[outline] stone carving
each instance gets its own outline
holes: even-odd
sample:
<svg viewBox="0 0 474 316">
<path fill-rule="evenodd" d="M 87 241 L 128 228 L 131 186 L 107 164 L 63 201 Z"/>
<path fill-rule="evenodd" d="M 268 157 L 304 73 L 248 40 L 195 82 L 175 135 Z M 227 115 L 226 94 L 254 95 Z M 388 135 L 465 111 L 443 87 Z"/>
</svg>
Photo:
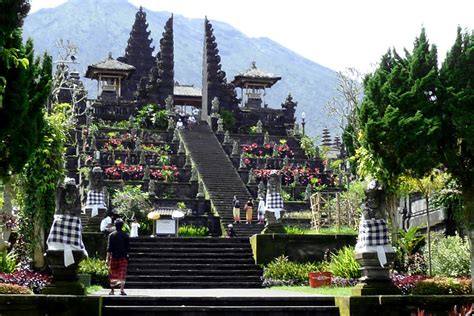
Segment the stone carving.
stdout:
<svg viewBox="0 0 474 316">
<path fill-rule="evenodd" d="M 251 169 L 250 169 L 248 177 L 248 181 L 247 183 L 248 185 L 252 185 L 256 183 L 256 181 L 253 168 Z"/>
<path fill-rule="evenodd" d="M 133 115 L 132 114 L 129 118 L 129 126 L 130 128 L 134 128 L 135 124 L 135 119 Z"/>
<path fill-rule="evenodd" d="M 190 181 L 195 182 L 193 181 L 198 181 L 198 171 L 195 165 L 193 165 L 191 171 L 191 176 Z"/>
<path fill-rule="evenodd" d="M 372 180 L 364 191 L 366 196 L 363 210 L 362 215 L 364 220 L 375 219 L 386 219 L 385 212 L 385 197 L 383 187 L 378 180 Z"/>
<path fill-rule="evenodd" d="M 312 193 L 312 188 L 311 184 L 308 183 L 306 187 L 304 197 L 304 201 L 310 201 Z"/>
<path fill-rule="evenodd" d="M 202 181 L 199 181 L 198 184 L 198 192 L 196 196 L 196 198 L 203 198 L 205 197 L 204 193 L 204 189 Z"/>
<path fill-rule="evenodd" d="M 191 157 L 188 153 L 188 155 L 186 155 L 186 158 L 184 168 L 188 169 L 191 168 L 192 164 Z"/>
<path fill-rule="evenodd" d="M 89 209 L 91 213 L 91 217 L 95 217 L 101 213 L 101 215 L 105 213 L 108 207 L 108 193 L 107 188 L 104 184 L 104 177 L 103 170 L 99 167 L 94 167 L 91 171 L 89 175 L 90 182 L 89 189 L 87 194 L 85 210 L 88 211 Z"/>
<path fill-rule="evenodd" d="M 283 160 L 283 165 L 286 166 L 284 167 L 289 166 L 289 159 L 286 155 Z"/>
<path fill-rule="evenodd" d="M 294 136 L 298 137 L 299 136 L 301 135 L 300 132 L 299 124 L 297 123 L 295 123 L 293 132 Z"/>
<path fill-rule="evenodd" d="M 211 102 L 212 107 L 211 108 L 211 113 L 218 113 L 219 111 L 220 103 L 218 98 L 216 97 L 214 97 Z"/>
<path fill-rule="evenodd" d="M 78 250 L 87 255 L 82 239 L 82 228 L 80 216 L 81 210 L 81 201 L 79 191 L 74 178 L 66 178 L 63 184 L 58 186 L 56 193 L 56 206 L 54 220 L 47 239 L 48 251 L 63 251 L 63 256 L 64 268 L 72 265 L 75 261 L 72 250 Z"/>
<path fill-rule="evenodd" d="M 223 144 L 227 144 L 231 143 L 230 135 L 229 131 L 226 130 L 224 136 Z"/>
<path fill-rule="evenodd" d="M 173 117 L 171 115 L 168 119 L 168 126 L 167 130 L 170 131 L 174 129 L 175 129 L 175 121 Z"/>
<path fill-rule="evenodd" d="M 240 157 L 240 160 L 239 169 L 246 169 L 247 167 L 244 160 L 245 160 L 245 156 L 243 152 Z"/>
<path fill-rule="evenodd" d="M 140 137 L 137 137 L 136 141 L 135 142 L 135 146 L 134 150 L 137 154 L 141 149 L 141 146 L 142 142 Z"/>
<path fill-rule="evenodd" d="M 175 127 L 173 134 L 172 143 L 178 143 L 179 139 L 179 136 L 178 132 L 179 134 L 178 128 Z"/>
<path fill-rule="evenodd" d="M 144 168 L 144 172 L 143 179 L 145 181 L 150 180 L 150 169 L 148 165 L 147 164 Z"/>
<path fill-rule="evenodd" d="M 96 141 L 96 140 L 94 133 L 91 137 L 91 146 L 90 150 L 92 151 L 96 151 L 97 150 Z"/>
<path fill-rule="evenodd" d="M 145 155 L 145 151 L 141 151 L 140 153 L 139 164 L 141 165 L 145 165 L 146 163 Z"/>
<path fill-rule="evenodd" d="M 268 131 L 267 130 L 264 134 L 264 144 L 270 144 L 270 140 Z"/>
<path fill-rule="evenodd" d="M 178 151 L 177 150 L 178 155 L 184 155 L 185 153 L 184 143 L 183 142 L 179 142 Z"/>
<path fill-rule="evenodd" d="M 149 182 L 148 187 L 148 192 L 150 196 L 156 196 L 155 189 L 155 180 L 151 179 Z"/>
<path fill-rule="evenodd" d="M 238 156 L 239 154 L 240 148 L 238 140 L 234 140 L 232 151 L 231 155 L 234 156 Z"/>
<path fill-rule="evenodd" d="M 272 224 L 279 220 L 281 217 L 281 213 L 284 209 L 283 200 L 281 196 L 281 176 L 277 170 L 272 170 L 269 177 L 267 185 L 266 202 L 266 208 L 267 212 L 266 213 L 267 223 Z"/>
<path fill-rule="evenodd" d="M 217 132 L 220 133 L 224 133 L 223 120 L 220 116 L 217 121 Z"/>
<path fill-rule="evenodd" d="M 263 125 L 261 120 L 258 120 L 257 124 L 256 125 L 256 133 L 261 134 L 263 131 Z"/>
<path fill-rule="evenodd" d="M 165 100 L 166 110 L 171 111 L 173 110 L 174 102 L 172 95 L 168 95 L 166 99 Z"/>
</svg>

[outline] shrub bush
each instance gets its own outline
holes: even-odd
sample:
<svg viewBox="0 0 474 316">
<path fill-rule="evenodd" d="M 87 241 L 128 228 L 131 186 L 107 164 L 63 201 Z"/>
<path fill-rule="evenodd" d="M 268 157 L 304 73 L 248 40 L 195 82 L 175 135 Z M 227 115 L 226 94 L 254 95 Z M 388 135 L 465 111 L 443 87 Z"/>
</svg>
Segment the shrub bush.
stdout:
<svg viewBox="0 0 474 316">
<path fill-rule="evenodd" d="M 5 273 L 11 273 L 15 271 L 17 262 L 16 261 L 16 256 L 13 252 L 7 253 L 6 251 L 4 252 L 0 252 L 0 272 Z"/>
<path fill-rule="evenodd" d="M 17 271 L 12 273 L 0 273 L 0 283 L 11 284 L 22 286 L 26 287 L 32 290 L 35 294 L 39 294 L 45 286 L 51 282 L 51 278 L 49 276 L 35 272 L 33 272 L 26 270 Z"/>
<path fill-rule="evenodd" d="M 301 235 L 306 234 L 308 230 L 299 227 L 291 226 L 285 226 L 284 229 L 285 229 L 285 233 L 289 235 Z"/>
<path fill-rule="evenodd" d="M 307 284 L 309 280 L 309 272 L 318 272 L 324 270 L 324 264 L 320 263 L 303 263 L 293 262 L 289 260 L 287 256 L 280 256 L 267 265 L 264 269 L 263 276 L 265 280 L 264 284 L 269 285 L 275 285 L 278 283 L 275 281 L 280 281 L 282 285 L 286 285 Z"/>
<path fill-rule="evenodd" d="M 471 294 L 471 280 L 459 280 L 451 278 L 441 277 L 436 278 L 428 279 L 416 283 L 412 291 L 413 295 L 462 295 Z"/>
<path fill-rule="evenodd" d="M 33 292 L 28 288 L 27 287 L 13 284 L 0 284 L 0 294 L 33 294 Z"/>
<path fill-rule="evenodd" d="M 182 237 L 203 237 L 208 236 L 210 230 L 206 227 L 196 227 L 192 225 L 184 225 L 179 227 L 178 231 L 178 235 Z"/>
<path fill-rule="evenodd" d="M 329 270 L 336 276 L 348 279 L 360 278 L 361 274 L 359 270 L 360 266 L 358 262 L 355 259 L 355 251 L 354 247 L 345 246 L 339 250 L 336 254 L 332 253 L 329 265 Z"/>
<path fill-rule="evenodd" d="M 79 267 L 79 273 L 84 274 L 91 274 L 91 285 L 100 285 L 105 287 L 108 286 L 108 268 L 104 260 L 97 258 L 86 258 L 80 262 Z"/>
<path fill-rule="evenodd" d="M 469 241 L 465 237 L 464 239 L 458 236 L 437 236 L 435 235 L 431 242 L 432 272 L 433 276 L 442 276 L 451 277 L 466 276 L 470 275 L 470 269 L 471 265 Z M 428 254 L 425 246 L 424 257 L 426 263 L 428 260 Z"/>
<path fill-rule="evenodd" d="M 396 273 L 392 273 L 391 276 L 392 283 L 400 290 L 402 294 L 406 295 L 411 294 L 417 283 L 421 281 L 426 279 L 427 277 L 423 275 L 404 275 Z"/>
</svg>

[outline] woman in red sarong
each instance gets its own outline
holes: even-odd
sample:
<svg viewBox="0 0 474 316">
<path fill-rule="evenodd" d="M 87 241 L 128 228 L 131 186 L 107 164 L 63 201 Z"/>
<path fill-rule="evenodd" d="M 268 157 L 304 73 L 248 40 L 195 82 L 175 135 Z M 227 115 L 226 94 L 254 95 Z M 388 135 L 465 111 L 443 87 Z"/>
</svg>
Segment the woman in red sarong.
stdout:
<svg viewBox="0 0 474 316">
<path fill-rule="evenodd" d="M 121 219 L 117 219 L 114 223 L 116 230 L 109 235 L 108 241 L 106 262 L 109 267 L 109 277 L 111 290 L 109 295 L 114 295 L 114 288 L 121 286 L 120 287 L 120 295 L 127 295 L 124 291 L 125 281 L 127 273 L 128 263 L 129 237 L 122 229 L 124 223 Z"/>
</svg>

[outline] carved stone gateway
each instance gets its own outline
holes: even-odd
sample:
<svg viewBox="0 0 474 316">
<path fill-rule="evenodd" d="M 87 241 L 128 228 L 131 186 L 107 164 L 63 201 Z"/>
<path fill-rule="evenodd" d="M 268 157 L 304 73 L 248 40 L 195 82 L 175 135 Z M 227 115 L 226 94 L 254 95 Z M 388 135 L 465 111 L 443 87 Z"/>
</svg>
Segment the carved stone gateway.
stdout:
<svg viewBox="0 0 474 316">
<path fill-rule="evenodd" d="M 376 180 L 372 180 L 365 191 L 365 203 L 361 221 L 359 227 L 359 232 L 358 241 L 356 245 L 356 260 L 360 263 L 362 276 L 359 280 L 359 284 L 352 291 L 352 295 L 376 295 L 399 294 L 399 291 L 392 283 L 389 276 L 389 266 L 394 260 L 396 255 L 391 245 L 388 235 L 389 230 L 386 222 L 385 201 L 385 195 L 382 185 Z"/>
</svg>

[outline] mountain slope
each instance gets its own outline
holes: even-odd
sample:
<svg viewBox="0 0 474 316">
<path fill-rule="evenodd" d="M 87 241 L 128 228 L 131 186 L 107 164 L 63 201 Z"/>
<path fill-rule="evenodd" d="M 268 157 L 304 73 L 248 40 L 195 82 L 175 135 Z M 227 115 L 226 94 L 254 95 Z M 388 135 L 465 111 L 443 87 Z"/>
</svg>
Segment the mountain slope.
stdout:
<svg viewBox="0 0 474 316">
<path fill-rule="evenodd" d="M 311 135 L 320 135 L 322 127 L 329 125 L 324 109 L 324 104 L 335 94 L 336 76 L 335 72 L 304 58 L 279 44 L 267 38 L 250 38 L 226 23 L 211 21 L 214 27 L 214 32 L 222 60 L 222 65 L 230 82 L 238 72 L 248 69 L 252 61 L 256 61 L 258 67 L 284 77 L 267 93 L 266 100 L 270 107 L 279 108 L 289 92 L 298 103 L 297 111 L 298 117 L 304 110 L 308 115 L 306 129 Z M 41 10 L 27 17 L 24 27 L 24 36 L 33 38 L 38 52 L 47 51 L 57 57 L 55 42 L 60 38 L 71 41 L 79 46 L 80 52 L 78 57 L 81 63 L 77 69 L 84 75 L 87 65 L 104 59 L 110 51 L 115 58 L 123 55 L 137 8 L 125 0 L 70 0 L 64 4 L 55 8 Z M 203 28 L 203 20 L 186 18 L 175 14 L 174 19 L 175 61 L 175 80 L 183 84 L 192 84 L 201 87 Z M 167 12 L 155 12 L 146 10 L 149 29 L 157 52 L 164 24 L 171 14 Z M 91 96 L 95 95 L 94 85 L 84 78 Z"/>
</svg>

